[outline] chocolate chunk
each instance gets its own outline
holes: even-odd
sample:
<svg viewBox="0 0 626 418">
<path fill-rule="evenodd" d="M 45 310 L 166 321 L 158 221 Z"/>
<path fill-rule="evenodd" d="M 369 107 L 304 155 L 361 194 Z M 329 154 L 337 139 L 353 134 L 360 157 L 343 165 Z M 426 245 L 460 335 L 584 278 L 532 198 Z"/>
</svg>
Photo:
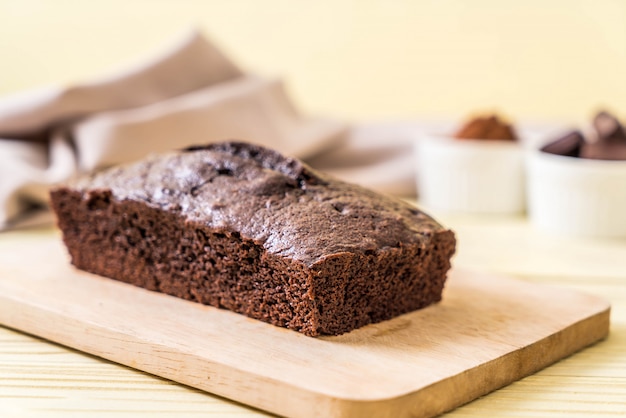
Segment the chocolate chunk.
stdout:
<svg viewBox="0 0 626 418">
<path fill-rule="evenodd" d="M 595 141 L 585 143 L 581 149 L 580 156 L 584 158 L 606 160 L 626 160 L 626 133 L 623 127 L 617 118 L 610 114 L 604 111 L 597 114 L 593 121 L 593 125 L 597 133 L 597 137 Z"/>
<path fill-rule="evenodd" d="M 548 153 L 565 156 L 576 157 L 580 156 L 581 149 L 585 142 L 585 139 L 580 131 L 573 131 L 560 138 L 542 147 L 541 151 Z"/>
<path fill-rule="evenodd" d="M 614 116 L 605 111 L 602 111 L 597 114 L 593 121 L 593 125 L 597 133 L 599 140 L 611 140 L 626 141 L 626 134 L 619 120 Z"/>
</svg>

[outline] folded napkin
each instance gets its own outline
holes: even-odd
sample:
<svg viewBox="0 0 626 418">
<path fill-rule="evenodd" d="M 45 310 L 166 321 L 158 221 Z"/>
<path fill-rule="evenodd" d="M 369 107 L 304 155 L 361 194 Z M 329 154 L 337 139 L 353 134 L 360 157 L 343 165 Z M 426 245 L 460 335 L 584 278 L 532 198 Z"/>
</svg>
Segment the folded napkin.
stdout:
<svg viewBox="0 0 626 418">
<path fill-rule="evenodd" d="M 235 139 L 258 143 L 306 160 L 309 164 L 347 181 L 354 182 L 386 193 L 408 196 L 415 195 L 413 142 L 420 129 L 416 124 L 372 124 L 348 128 L 344 122 L 302 116 L 290 101 L 280 80 L 265 78 L 245 73 L 196 30 L 185 34 L 159 53 L 117 73 L 91 82 L 62 87 L 49 87 L 0 99 L 0 230 L 34 220 L 19 216 L 32 207 L 46 205 L 49 187 L 76 174 L 138 159 L 150 153 L 182 148 L 189 145 Z"/>
<path fill-rule="evenodd" d="M 377 191 L 402 197 L 411 198 L 416 196 L 416 159 L 414 151 L 414 146 L 418 138 L 430 132 L 440 132 L 449 129 L 449 124 L 429 121 L 394 121 L 392 122 L 369 122 L 352 126 L 343 141 L 336 143 L 334 147 L 326 152 L 308 158 L 307 162 L 314 167 L 346 181 L 353 182 Z"/>
<path fill-rule="evenodd" d="M 337 121 L 307 118 L 300 115 L 287 96 L 280 80 L 268 79 L 246 74 L 197 31 L 185 35 L 156 55 L 107 77 L 91 82 L 64 87 L 49 87 L 0 99 L 0 229 L 7 226 L 23 212 L 34 204 L 46 204 L 49 186 L 75 174 L 141 158 L 149 153 L 181 148 L 190 145 L 236 138 L 275 148 L 287 154 L 305 158 L 339 143 L 346 131 L 346 125 Z"/>
</svg>

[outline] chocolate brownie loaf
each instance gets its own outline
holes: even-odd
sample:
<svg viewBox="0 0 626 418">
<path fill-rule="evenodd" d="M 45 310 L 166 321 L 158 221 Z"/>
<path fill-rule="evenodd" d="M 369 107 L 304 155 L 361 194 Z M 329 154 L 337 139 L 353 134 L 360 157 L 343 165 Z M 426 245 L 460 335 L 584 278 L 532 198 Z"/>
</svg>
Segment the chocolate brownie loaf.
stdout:
<svg viewBox="0 0 626 418">
<path fill-rule="evenodd" d="M 150 158 L 134 164 L 113 168 L 75 180 L 52 191 L 52 204 L 74 265 L 80 269 L 178 297 L 230 310 L 311 336 L 341 334 L 370 323 L 379 322 L 439 301 L 455 247 L 454 235 L 427 215 L 405 203 L 329 177 L 277 152 L 249 144 L 231 142 L 198 147 Z"/>
</svg>

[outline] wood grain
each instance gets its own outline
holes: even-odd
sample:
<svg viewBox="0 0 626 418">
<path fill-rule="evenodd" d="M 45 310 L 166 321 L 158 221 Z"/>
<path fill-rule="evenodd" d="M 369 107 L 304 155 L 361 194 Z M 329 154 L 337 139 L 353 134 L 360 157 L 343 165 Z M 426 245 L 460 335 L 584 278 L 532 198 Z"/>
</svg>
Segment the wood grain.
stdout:
<svg viewBox="0 0 626 418">
<path fill-rule="evenodd" d="M 538 370 L 606 336 L 609 319 L 609 304 L 602 299 L 574 291 L 548 287 L 495 275 L 456 270 L 452 275 L 442 304 L 338 337 L 313 339 L 229 312 L 187 302 L 74 270 L 70 267 L 57 235 L 50 234 L 33 241 L 15 242 L 14 251 L 0 253 L 0 323 L 145 371 L 276 413 L 292 416 L 431 416 L 453 408 Z M 28 253 L 41 255 L 35 268 L 24 261 Z"/>
</svg>

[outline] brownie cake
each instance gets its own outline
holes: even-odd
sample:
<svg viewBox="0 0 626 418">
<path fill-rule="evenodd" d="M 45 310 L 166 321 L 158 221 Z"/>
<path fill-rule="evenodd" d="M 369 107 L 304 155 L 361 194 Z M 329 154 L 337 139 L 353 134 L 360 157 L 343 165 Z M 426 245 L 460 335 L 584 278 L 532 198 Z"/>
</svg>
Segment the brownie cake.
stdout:
<svg viewBox="0 0 626 418">
<path fill-rule="evenodd" d="M 52 204 L 74 265 L 80 269 L 189 300 L 227 309 L 311 336 L 341 334 L 370 323 L 379 322 L 439 301 L 455 247 L 455 235 L 422 212 L 403 202 L 330 177 L 314 170 L 298 160 L 285 157 L 274 151 L 250 144 L 230 142 L 199 147 L 148 158 L 140 162 L 110 169 L 74 180 L 51 191 Z"/>
</svg>

